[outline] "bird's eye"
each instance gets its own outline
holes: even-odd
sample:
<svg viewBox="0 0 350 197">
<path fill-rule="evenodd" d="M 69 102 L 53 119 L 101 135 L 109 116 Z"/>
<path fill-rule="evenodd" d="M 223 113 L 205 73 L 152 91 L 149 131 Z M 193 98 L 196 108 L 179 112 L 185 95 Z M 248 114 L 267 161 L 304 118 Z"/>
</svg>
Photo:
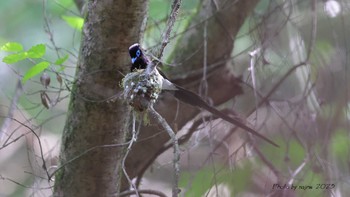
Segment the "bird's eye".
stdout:
<svg viewBox="0 0 350 197">
<path fill-rule="evenodd" d="M 139 50 L 137 50 L 136 55 L 138 58 L 141 54 L 141 51 Z"/>
</svg>

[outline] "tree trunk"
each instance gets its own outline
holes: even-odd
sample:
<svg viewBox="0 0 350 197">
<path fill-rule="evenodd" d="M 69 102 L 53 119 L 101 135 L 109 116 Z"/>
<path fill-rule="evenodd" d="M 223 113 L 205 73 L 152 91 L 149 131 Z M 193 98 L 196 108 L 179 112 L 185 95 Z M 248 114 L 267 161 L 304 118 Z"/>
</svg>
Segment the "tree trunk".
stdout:
<svg viewBox="0 0 350 197">
<path fill-rule="evenodd" d="M 140 40 L 147 12 L 148 1 L 116 1 L 100 0 L 98 1 L 89 1 L 87 5 L 87 13 L 83 30 L 82 41 L 74 84 L 72 89 L 68 115 L 63 133 L 60 157 L 60 166 L 64 166 L 57 172 L 55 180 L 54 196 L 72 196 L 76 197 L 83 196 L 109 196 L 115 193 L 119 192 L 121 175 L 121 159 L 123 155 L 124 146 L 120 146 L 125 140 L 127 129 L 126 123 L 129 112 L 128 107 L 121 99 L 114 101 L 106 102 L 112 97 L 121 93 L 120 81 L 123 77 L 122 73 L 128 73 L 130 62 L 127 49 L 131 44 Z"/>
</svg>

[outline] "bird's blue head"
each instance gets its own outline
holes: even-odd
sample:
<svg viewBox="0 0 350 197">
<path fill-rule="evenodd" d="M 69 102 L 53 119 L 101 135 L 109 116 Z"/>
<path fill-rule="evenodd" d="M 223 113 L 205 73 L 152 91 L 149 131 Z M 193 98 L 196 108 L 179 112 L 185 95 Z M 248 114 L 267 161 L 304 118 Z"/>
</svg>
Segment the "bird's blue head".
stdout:
<svg viewBox="0 0 350 197">
<path fill-rule="evenodd" d="M 137 43 L 134 44 L 129 47 L 129 56 L 130 54 L 132 64 L 134 64 L 139 57 L 140 59 L 143 55 L 141 48 L 140 50 L 140 45 Z"/>
<path fill-rule="evenodd" d="M 140 46 L 137 42 L 129 47 L 129 54 L 131 58 L 131 61 L 132 65 L 130 70 L 133 72 L 135 68 L 136 69 L 145 69 L 149 63 L 149 59 L 145 56 L 144 55 Z"/>
</svg>

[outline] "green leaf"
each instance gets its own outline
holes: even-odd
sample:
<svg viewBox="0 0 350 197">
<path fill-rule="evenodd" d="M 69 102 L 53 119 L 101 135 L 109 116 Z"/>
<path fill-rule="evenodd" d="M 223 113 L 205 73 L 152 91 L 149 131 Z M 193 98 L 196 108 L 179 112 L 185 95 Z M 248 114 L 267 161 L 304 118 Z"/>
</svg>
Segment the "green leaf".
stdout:
<svg viewBox="0 0 350 197">
<path fill-rule="evenodd" d="M 49 62 L 43 61 L 45 62 L 41 62 L 35 65 L 26 72 L 22 80 L 23 84 L 24 83 L 29 79 L 39 74 L 47 68 L 50 64 Z"/>
<path fill-rule="evenodd" d="M 36 45 L 31 48 L 27 51 L 27 57 L 30 58 L 40 58 L 44 56 L 46 51 L 46 46 L 43 44 L 39 44 L 37 45 Z"/>
<path fill-rule="evenodd" d="M 19 43 L 15 42 L 9 42 L 7 43 L 1 47 L 1 50 L 9 52 L 19 52 L 23 50 L 23 46 Z"/>
<path fill-rule="evenodd" d="M 22 60 L 26 58 L 27 58 L 27 53 L 25 52 L 21 52 L 19 53 L 11 54 L 7 56 L 4 57 L 2 61 L 5 63 L 10 64 L 12 64 Z"/>
<path fill-rule="evenodd" d="M 67 24 L 76 29 L 80 31 L 81 31 L 84 23 L 84 19 L 80 17 L 66 16 L 62 16 L 63 20 L 64 20 L 68 23 Z"/>
<path fill-rule="evenodd" d="M 56 60 L 55 63 L 57 65 L 61 65 L 67 60 L 69 56 L 67 55 L 65 55 L 65 56 Z"/>
</svg>

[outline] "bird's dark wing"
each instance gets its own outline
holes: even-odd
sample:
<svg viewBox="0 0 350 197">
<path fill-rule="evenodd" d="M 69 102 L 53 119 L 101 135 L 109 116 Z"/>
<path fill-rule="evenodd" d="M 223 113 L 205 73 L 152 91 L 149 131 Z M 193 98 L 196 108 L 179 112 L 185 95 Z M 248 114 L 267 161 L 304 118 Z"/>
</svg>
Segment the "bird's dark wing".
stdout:
<svg viewBox="0 0 350 197">
<path fill-rule="evenodd" d="M 168 80 L 170 79 L 165 75 L 165 73 L 163 71 L 158 68 L 157 69 L 158 71 L 161 76 L 164 76 L 162 77 Z"/>
<path fill-rule="evenodd" d="M 175 84 L 177 90 L 173 91 L 171 91 L 175 98 L 179 99 L 178 100 L 190 105 L 204 109 L 213 114 L 224 120 L 233 124 L 261 138 L 271 144 L 277 147 L 279 147 L 278 145 L 271 140 L 246 125 L 239 120 L 231 117 L 221 112 L 215 108 L 211 106 L 206 102 L 198 95 Z"/>
</svg>

